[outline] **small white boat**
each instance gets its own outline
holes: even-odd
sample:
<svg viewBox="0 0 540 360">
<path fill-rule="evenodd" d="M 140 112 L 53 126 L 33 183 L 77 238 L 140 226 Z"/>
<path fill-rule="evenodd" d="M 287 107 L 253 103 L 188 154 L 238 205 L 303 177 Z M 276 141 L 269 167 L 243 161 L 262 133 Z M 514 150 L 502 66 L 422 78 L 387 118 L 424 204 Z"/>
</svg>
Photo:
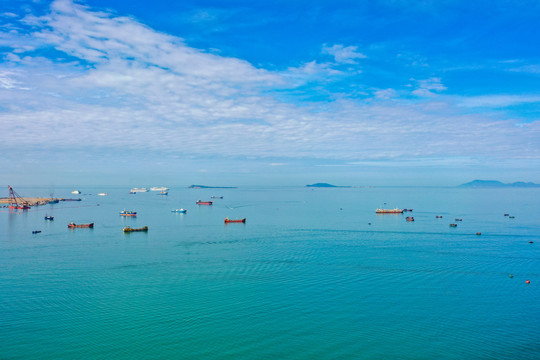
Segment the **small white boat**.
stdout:
<svg viewBox="0 0 540 360">
<path fill-rule="evenodd" d="M 105 193 L 99 193 L 96 195 L 101 196 L 106 196 L 109 194 Z"/>
<path fill-rule="evenodd" d="M 187 210 L 182 208 L 183 209 L 175 209 L 170 212 L 179 213 L 187 213 Z"/>
<path fill-rule="evenodd" d="M 77 190 L 75 190 L 70 193 L 74 194 L 81 194 L 81 191 Z"/>
</svg>

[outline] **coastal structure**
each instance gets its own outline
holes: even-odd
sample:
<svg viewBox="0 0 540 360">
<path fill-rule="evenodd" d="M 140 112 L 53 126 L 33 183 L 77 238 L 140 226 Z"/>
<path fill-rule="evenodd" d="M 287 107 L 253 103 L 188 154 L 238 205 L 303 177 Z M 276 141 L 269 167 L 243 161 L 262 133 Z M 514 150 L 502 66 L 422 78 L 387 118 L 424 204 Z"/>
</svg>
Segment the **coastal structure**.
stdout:
<svg viewBox="0 0 540 360">
<path fill-rule="evenodd" d="M 9 191 L 9 206 L 7 206 L 11 209 L 16 209 L 25 210 L 30 209 L 30 204 L 16 193 L 11 186 L 8 185 Z"/>
</svg>

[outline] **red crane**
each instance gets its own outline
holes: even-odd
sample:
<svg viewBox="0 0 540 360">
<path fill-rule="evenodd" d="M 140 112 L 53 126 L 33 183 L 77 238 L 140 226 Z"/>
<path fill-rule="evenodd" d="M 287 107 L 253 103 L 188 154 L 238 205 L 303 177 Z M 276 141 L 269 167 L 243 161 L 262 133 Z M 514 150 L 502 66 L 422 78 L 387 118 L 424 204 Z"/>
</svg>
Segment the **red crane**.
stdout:
<svg viewBox="0 0 540 360">
<path fill-rule="evenodd" d="M 9 191 L 9 208 L 12 209 L 18 209 L 25 210 L 30 209 L 30 204 L 15 192 L 12 187 L 8 185 Z"/>
</svg>

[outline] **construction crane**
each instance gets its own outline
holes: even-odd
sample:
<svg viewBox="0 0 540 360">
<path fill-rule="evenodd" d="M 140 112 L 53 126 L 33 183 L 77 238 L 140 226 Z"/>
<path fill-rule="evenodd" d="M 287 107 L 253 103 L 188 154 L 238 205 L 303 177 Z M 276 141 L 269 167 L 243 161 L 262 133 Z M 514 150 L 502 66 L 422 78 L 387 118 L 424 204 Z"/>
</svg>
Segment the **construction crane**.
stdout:
<svg viewBox="0 0 540 360">
<path fill-rule="evenodd" d="M 9 208 L 12 209 L 18 209 L 25 210 L 30 209 L 30 204 L 29 202 L 25 200 L 14 191 L 12 187 L 8 185 L 9 191 Z"/>
</svg>

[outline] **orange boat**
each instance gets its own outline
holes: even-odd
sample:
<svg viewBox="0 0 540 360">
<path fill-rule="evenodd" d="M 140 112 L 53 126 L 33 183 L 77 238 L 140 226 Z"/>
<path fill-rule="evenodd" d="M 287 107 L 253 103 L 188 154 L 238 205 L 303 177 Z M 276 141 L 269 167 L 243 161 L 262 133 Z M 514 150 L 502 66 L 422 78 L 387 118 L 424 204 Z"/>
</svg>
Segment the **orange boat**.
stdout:
<svg viewBox="0 0 540 360">
<path fill-rule="evenodd" d="M 211 201 L 203 201 L 199 200 L 195 203 L 198 205 L 211 205 L 214 203 Z"/>
<path fill-rule="evenodd" d="M 68 228 L 92 228 L 94 227 L 94 223 L 84 224 L 76 224 L 72 222 L 68 224 Z"/>
<path fill-rule="evenodd" d="M 246 222 L 246 218 L 240 219 L 230 220 L 232 219 L 225 218 L 224 222 L 227 223 L 244 223 Z"/>
</svg>

